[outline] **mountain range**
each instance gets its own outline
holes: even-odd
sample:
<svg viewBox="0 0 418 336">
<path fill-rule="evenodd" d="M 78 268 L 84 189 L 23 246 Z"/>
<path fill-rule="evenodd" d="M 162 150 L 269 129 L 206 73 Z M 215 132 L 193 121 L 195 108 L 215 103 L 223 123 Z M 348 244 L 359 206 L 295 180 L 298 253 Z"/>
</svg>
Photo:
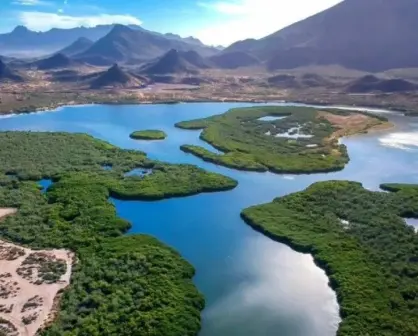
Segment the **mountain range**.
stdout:
<svg viewBox="0 0 418 336">
<path fill-rule="evenodd" d="M 45 32 L 38 32 L 32 31 L 23 26 L 17 26 L 11 33 L 0 34 L 0 54 L 4 56 L 35 57 L 55 53 L 60 51 L 70 57 L 63 49 L 75 43 L 79 46 L 83 44 L 87 45 L 86 39 L 96 43 L 110 33 L 115 37 L 118 33 L 125 34 L 148 41 L 153 41 L 152 43 L 158 44 L 160 49 L 164 49 L 165 52 L 172 48 L 185 48 L 185 46 L 190 46 L 203 54 L 213 54 L 217 52 L 218 48 L 205 46 L 201 41 L 193 37 L 189 37 L 183 38 L 178 35 L 169 33 L 163 34 L 147 30 L 139 26 L 135 25 L 124 26 L 116 24 L 114 25 L 99 25 L 91 28 L 81 27 L 69 29 L 62 29 L 54 28 Z M 144 42 L 143 47 L 149 46 Z M 100 50 L 98 46 L 94 51 Z M 73 50 L 69 51 L 74 55 Z M 138 33 L 136 37 L 134 32 Z M 125 30 L 129 30 L 128 34 Z M 167 47 L 163 46 L 167 43 Z"/>
<path fill-rule="evenodd" d="M 418 0 L 344 0 L 337 5 L 258 40 L 252 39 L 237 42 L 223 50 L 205 45 L 198 39 L 191 37 L 183 38 L 175 34 L 163 34 L 146 30 L 139 26 L 107 25 L 91 28 L 53 29 L 43 33 L 33 32 L 22 26 L 17 27 L 9 34 L 0 34 L 0 54 L 8 56 L 15 51 L 23 52 L 30 51 L 32 58 L 37 50 L 52 50 L 80 62 L 94 65 L 107 66 L 116 63 L 139 65 L 147 64 L 148 70 L 157 73 L 176 71 L 191 72 L 203 66 L 230 69 L 259 66 L 271 71 L 317 65 L 336 65 L 368 72 L 381 72 L 389 69 L 418 67 Z M 198 67 L 184 53 L 194 51 L 193 57 L 201 63 Z M 161 59 L 170 50 L 178 51 Z"/>
</svg>

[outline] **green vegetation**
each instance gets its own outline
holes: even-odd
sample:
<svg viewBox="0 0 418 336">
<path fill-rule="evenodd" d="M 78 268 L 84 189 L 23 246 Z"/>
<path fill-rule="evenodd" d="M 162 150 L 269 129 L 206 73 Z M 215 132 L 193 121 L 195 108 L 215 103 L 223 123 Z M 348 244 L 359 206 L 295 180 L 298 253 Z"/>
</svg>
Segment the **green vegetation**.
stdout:
<svg viewBox="0 0 418 336">
<path fill-rule="evenodd" d="M 226 154 L 221 155 L 213 153 L 199 146 L 184 145 L 180 148 L 186 152 L 197 156 L 206 161 L 241 170 L 258 171 L 270 171 L 280 173 L 306 173 L 327 172 L 343 169 L 349 160 L 346 147 L 338 143 L 338 137 L 366 131 L 371 128 L 385 124 L 388 120 L 368 115 L 344 111 L 323 109 L 319 111 L 313 108 L 295 107 L 262 106 L 258 107 L 232 109 L 223 114 L 201 119 L 177 123 L 176 127 L 193 130 L 203 129 L 200 138 Z M 264 121 L 259 119 L 267 116 L 285 117 L 280 119 L 271 121 Z M 354 119 L 343 118 L 351 115 L 362 117 L 362 123 L 356 123 Z M 339 124 L 335 122 L 331 123 L 329 115 L 340 118 L 344 123 Z"/>
<path fill-rule="evenodd" d="M 359 183 L 342 181 L 328 181 L 314 184 L 304 191 L 276 199 L 271 203 L 245 209 L 241 215 L 248 224 L 272 238 L 285 243 L 300 251 L 310 253 L 314 256 L 316 263 L 327 272 L 331 285 L 336 291 L 343 320 L 338 331 L 338 336 L 378 335 L 409 336 L 418 335 L 418 236 L 412 227 L 406 225 L 402 217 L 411 217 L 418 218 L 418 186 L 408 185 L 382 185 L 384 189 L 395 193 L 372 192 L 365 190 Z"/>
<path fill-rule="evenodd" d="M 157 199 L 235 188 L 236 181 L 218 174 L 206 172 L 194 166 L 165 164 L 147 159 L 144 153 L 120 149 L 86 135 L 58 133 L 0 132 L 0 207 L 14 207 L 20 209 L 17 213 L 0 221 L 0 238 L 35 248 L 66 248 L 76 252 L 77 259 L 70 287 L 65 292 L 61 301 L 61 309 L 55 322 L 40 334 L 44 336 L 103 336 L 110 335 L 189 336 L 196 335 L 200 327 L 200 313 L 204 305 L 204 300 L 192 283 L 193 268 L 173 250 L 148 236 L 122 236 L 130 227 L 130 223 L 117 217 L 114 206 L 108 201 L 109 196 L 132 199 Z M 153 173 L 146 176 L 124 177 L 126 172 L 139 167 L 152 168 Z M 37 182 L 41 178 L 52 178 L 55 182 L 43 195 Z M 112 170 L 105 170 L 102 166 L 111 166 Z"/>
<path fill-rule="evenodd" d="M 139 130 L 141 131 L 136 131 L 130 134 L 131 139 L 144 140 L 163 140 L 167 137 L 166 133 L 160 130 Z"/>
</svg>

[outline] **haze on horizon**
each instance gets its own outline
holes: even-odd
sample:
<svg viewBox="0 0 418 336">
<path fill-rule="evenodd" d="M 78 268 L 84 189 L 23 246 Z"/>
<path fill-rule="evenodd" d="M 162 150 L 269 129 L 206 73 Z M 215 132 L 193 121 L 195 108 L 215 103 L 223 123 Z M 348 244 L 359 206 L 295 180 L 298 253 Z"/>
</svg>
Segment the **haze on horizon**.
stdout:
<svg viewBox="0 0 418 336">
<path fill-rule="evenodd" d="M 164 33 L 176 33 L 182 36 L 195 36 L 210 45 L 222 45 L 226 46 L 236 41 L 251 38 L 261 38 L 291 24 L 337 4 L 342 0 L 319 0 L 313 1 L 297 0 L 158 0 L 158 6 L 154 0 L 124 0 L 122 7 L 119 2 L 112 0 L 0 0 L 0 11 L 2 18 L 0 22 L 0 32 L 4 33 L 13 30 L 14 26 L 23 25 L 34 31 L 46 31 L 52 28 L 70 28 L 82 26 L 90 27 L 102 24 L 110 24 L 115 23 L 140 25 L 147 29 Z"/>
</svg>

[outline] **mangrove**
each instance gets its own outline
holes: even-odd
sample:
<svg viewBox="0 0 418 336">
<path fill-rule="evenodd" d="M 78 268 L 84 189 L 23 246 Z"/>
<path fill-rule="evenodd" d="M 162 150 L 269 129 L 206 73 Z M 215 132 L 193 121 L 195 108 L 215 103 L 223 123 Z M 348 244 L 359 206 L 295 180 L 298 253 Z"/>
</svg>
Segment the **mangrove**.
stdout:
<svg viewBox="0 0 418 336">
<path fill-rule="evenodd" d="M 344 136 L 366 132 L 372 129 L 383 128 L 390 126 L 386 118 L 361 112 L 289 106 L 258 106 L 246 108 L 234 108 L 223 114 L 195 120 L 179 122 L 176 127 L 188 130 L 203 130 L 200 138 L 225 154 L 217 154 L 202 147 L 185 144 L 180 147 L 182 151 L 192 154 L 206 161 L 239 170 L 256 171 L 269 171 L 277 173 L 292 173 L 297 174 L 327 172 L 342 170 L 349 160 L 346 146 L 339 143 L 339 139 Z"/>
<path fill-rule="evenodd" d="M 35 248 L 65 248 L 74 251 L 77 259 L 69 288 L 63 294 L 56 320 L 39 333 L 43 336 L 104 336 L 109 335 L 192 336 L 197 334 L 200 328 L 200 313 L 204 306 L 204 299 L 192 283 L 194 268 L 176 252 L 153 238 L 145 235 L 124 235 L 131 227 L 130 223 L 117 217 L 116 210 L 109 197 L 127 199 L 152 200 L 235 188 L 237 182 L 227 177 L 189 165 L 173 165 L 150 160 L 141 152 L 121 149 L 83 134 L 15 132 L 0 132 L 0 207 L 10 207 L 19 209 L 16 214 L 0 221 L 0 239 Z M 144 176 L 124 176 L 134 168 L 152 169 L 152 174 Z M 52 179 L 54 183 L 43 193 L 38 183 L 41 178 Z"/>
<path fill-rule="evenodd" d="M 342 320 L 338 330 L 338 336 L 378 335 L 397 336 L 412 336 L 418 334 L 418 236 L 412 227 L 407 225 L 403 218 L 418 218 L 418 185 L 385 184 L 381 187 L 390 193 L 367 191 L 360 183 L 344 181 L 328 181 L 316 183 L 303 191 L 279 198 L 268 204 L 255 206 L 245 209 L 241 214 L 243 219 L 255 229 L 278 241 L 282 242 L 301 252 L 312 254 L 317 264 L 327 272 L 331 286 L 336 292 L 339 303 Z"/>
<path fill-rule="evenodd" d="M 167 137 L 166 133 L 160 130 L 138 130 L 140 131 L 135 131 L 130 134 L 130 138 L 138 140 L 163 140 Z"/>
</svg>

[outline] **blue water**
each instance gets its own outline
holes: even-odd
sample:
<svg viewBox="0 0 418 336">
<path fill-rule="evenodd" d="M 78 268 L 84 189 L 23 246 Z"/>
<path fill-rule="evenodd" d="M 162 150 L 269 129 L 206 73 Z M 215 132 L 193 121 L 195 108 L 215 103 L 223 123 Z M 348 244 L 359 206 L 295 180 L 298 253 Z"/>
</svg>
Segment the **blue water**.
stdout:
<svg viewBox="0 0 418 336">
<path fill-rule="evenodd" d="M 193 156 L 180 151 L 179 146 L 183 144 L 203 145 L 198 132 L 181 130 L 174 127 L 175 122 L 223 113 L 231 107 L 250 106 L 246 104 L 234 104 L 209 103 L 203 104 L 152 105 L 132 106 L 95 106 L 67 107 L 55 112 L 18 116 L 0 119 L 0 130 L 66 131 L 87 133 L 121 147 L 145 151 L 152 158 L 175 163 L 192 163 L 209 170 L 225 174 L 239 180 L 239 186 L 232 191 L 152 202 L 130 202 L 113 200 L 119 215 L 133 222 L 131 233 L 146 233 L 157 237 L 177 250 L 195 267 L 197 272 L 194 281 L 206 299 L 207 306 L 203 313 L 203 326 L 200 336 L 334 336 L 340 319 L 335 294 L 328 286 L 324 272 L 315 266 L 311 256 L 298 253 L 286 246 L 275 242 L 252 230 L 239 217 L 240 211 L 245 207 L 269 201 L 276 197 L 304 189 L 313 182 L 331 179 L 345 179 L 361 181 L 366 188 L 377 190 L 382 182 L 418 182 L 418 119 L 388 115 L 396 122 L 397 128 L 386 132 L 352 137 L 343 142 L 348 146 L 351 160 L 345 170 L 337 173 L 298 176 L 240 172 L 204 162 Z M 129 138 L 130 133 L 138 128 L 162 130 L 168 134 L 166 141 L 156 142 L 135 141 Z"/>
<path fill-rule="evenodd" d="M 39 183 L 41 186 L 42 187 L 41 192 L 44 193 L 46 192 L 48 188 L 52 185 L 52 180 L 48 179 L 43 179 L 39 181 Z"/>
</svg>

